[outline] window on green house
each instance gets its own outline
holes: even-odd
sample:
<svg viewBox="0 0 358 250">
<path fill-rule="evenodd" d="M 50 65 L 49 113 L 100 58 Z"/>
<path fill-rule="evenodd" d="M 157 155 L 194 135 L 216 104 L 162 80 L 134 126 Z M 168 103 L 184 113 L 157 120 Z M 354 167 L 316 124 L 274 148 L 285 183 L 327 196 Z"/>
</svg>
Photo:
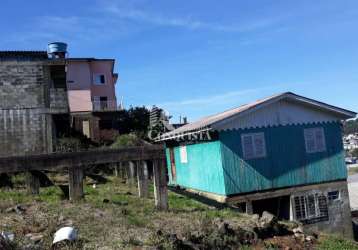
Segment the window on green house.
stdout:
<svg viewBox="0 0 358 250">
<path fill-rule="evenodd" d="M 264 133 L 260 132 L 261 133 L 256 133 L 242 134 L 241 139 L 243 155 L 244 159 L 249 159 L 265 157 L 266 155 L 266 149 Z"/>
<path fill-rule="evenodd" d="M 326 151 L 326 146 L 325 139 L 324 130 L 322 127 L 318 127 L 316 128 L 310 128 L 304 129 L 304 134 L 306 151 L 307 153 L 311 153 L 322 152 Z"/>
</svg>

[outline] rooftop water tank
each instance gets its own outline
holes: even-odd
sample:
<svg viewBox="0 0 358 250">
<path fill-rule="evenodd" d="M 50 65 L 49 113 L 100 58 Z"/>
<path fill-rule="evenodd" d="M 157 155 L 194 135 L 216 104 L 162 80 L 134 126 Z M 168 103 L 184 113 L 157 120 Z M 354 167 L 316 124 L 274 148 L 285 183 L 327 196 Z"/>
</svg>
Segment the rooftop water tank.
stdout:
<svg viewBox="0 0 358 250">
<path fill-rule="evenodd" d="M 67 44 L 62 42 L 53 42 L 48 44 L 48 54 L 50 58 L 64 58 L 66 57 L 67 49 Z"/>
</svg>

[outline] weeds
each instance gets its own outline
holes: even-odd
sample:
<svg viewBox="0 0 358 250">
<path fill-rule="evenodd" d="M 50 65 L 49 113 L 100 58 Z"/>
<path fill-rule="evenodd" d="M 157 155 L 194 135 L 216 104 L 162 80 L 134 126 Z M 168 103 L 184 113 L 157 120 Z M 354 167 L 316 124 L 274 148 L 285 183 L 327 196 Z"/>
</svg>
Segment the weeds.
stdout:
<svg viewBox="0 0 358 250">
<path fill-rule="evenodd" d="M 206 231 L 213 219 L 218 218 L 236 220 L 241 224 L 249 223 L 248 217 L 228 208 L 218 209 L 209 206 L 179 194 L 169 192 L 169 211 L 165 212 L 156 211 L 154 205 L 153 194 L 147 199 L 141 199 L 136 196 L 136 186 L 128 186 L 122 179 L 110 177 L 106 184 L 98 184 L 95 189 L 90 185 L 84 185 L 85 200 L 74 203 L 65 199 L 60 188 L 56 187 L 41 188 L 39 196 L 30 196 L 25 193 L 23 176 L 18 175 L 13 178 L 16 189 L 0 189 L 0 198 L 1 202 L 0 209 L 0 231 L 14 232 L 16 236 L 16 245 L 23 246 L 29 243 L 26 234 L 35 233 L 43 235 L 43 239 L 38 243 L 39 249 L 50 249 L 54 233 L 64 225 L 73 225 L 79 232 L 79 240 L 72 244 L 64 244 L 61 249 L 97 249 L 103 247 L 109 249 L 120 249 L 141 246 L 169 246 L 165 239 L 156 235 L 157 230 L 183 236 L 193 231 Z M 320 249 L 358 249 L 356 244 L 342 240 L 328 237 L 318 245 Z M 26 210 L 23 214 L 4 212 L 7 208 L 19 204 L 25 205 Z M 61 184 L 65 183 L 67 177 L 61 176 L 54 176 Z M 241 246 L 245 249 L 250 249 L 250 246 Z M 153 191 L 152 184 L 149 189 Z"/>
</svg>

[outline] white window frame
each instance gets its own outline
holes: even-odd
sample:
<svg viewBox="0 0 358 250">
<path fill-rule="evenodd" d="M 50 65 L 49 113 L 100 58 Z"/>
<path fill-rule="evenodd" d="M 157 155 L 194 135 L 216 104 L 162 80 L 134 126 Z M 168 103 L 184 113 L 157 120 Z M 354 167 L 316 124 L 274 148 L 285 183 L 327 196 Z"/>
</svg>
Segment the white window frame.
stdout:
<svg viewBox="0 0 358 250">
<path fill-rule="evenodd" d="M 180 158 L 180 162 L 185 164 L 188 163 L 187 149 L 186 145 L 182 145 L 184 146 L 180 146 L 179 149 Z"/>
<path fill-rule="evenodd" d="M 306 152 L 309 153 L 325 152 L 326 150 L 326 146 L 325 133 L 323 127 L 315 127 L 313 128 L 308 128 L 304 129 L 304 136 Z M 321 141 L 319 141 L 319 138 L 321 138 Z"/>
<path fill-rule="evenodd" d="M 308 193 L 310 194 L 305 194 L 295 195 L 292 200 L 294 209 L 294 219 L 301 221 L 304 221 L 314 219 L 324 218 L 328 217 L 328 198 L 322 193 Z M 300 214 L 300 216 L 296 215 Z"/>
<path fill-rule="evenodd" d="M 97 73 L 93 74 L 93 81 L 94 85 L 100 85 L 98 86 L 105 85 L 107 82 L 106 75 L 102 73 Z M 96 82 L 97 78 L 97 77 L 102 76 L 103 74 L 104 82 L 105 83 L 98 83 Z"/>
<path fill-rule="evenodd" d="M 331 190 L 333 191 L 328 191 L 327 193 L 327 197 L 329 202 L 336 201 L 341 199 L 341 192 L 338 190 Z M 337 196 L 334 195 L 334 193 L 337 193 Z"/>
<path fill-rule="evenodd" d="M 245 159 L 249 159 L 262 158 L 266 157 L 266 145 L 264 132 L 260 132 L 256 133 L 250 133 L 242 134 L 241 137 L 241 142 L 243 158 Z M 262 149 L 260 153 L 259 149 L 256 144 L 254 139 L 258 137 L 262 142 Z M 245 142 L 246 138 L 247 139 L 251 141 L 251 146 L 252 146 L 251 150 L 248 148 Z"/>
</svg>

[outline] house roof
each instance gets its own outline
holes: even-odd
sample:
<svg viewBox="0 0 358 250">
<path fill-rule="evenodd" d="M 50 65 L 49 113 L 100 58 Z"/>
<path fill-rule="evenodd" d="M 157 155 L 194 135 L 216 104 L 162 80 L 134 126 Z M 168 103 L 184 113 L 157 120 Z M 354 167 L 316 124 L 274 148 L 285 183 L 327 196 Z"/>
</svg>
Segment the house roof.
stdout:
<svg viewBox="0 0 358 250">
<path fill-rule="evenodd" d="M 85 58 L 66 58 L 67 61 L 110 61 L 114 62 L 116 60 L 114 59 L 110 59 L 106 58 L 100 59 L 102 58 L 89 58 L 83 57 Z"/>
<path fill-rule="evenodd" d="M 287 92 L 278 94 L 262 99 L 256 101 L 252 103 L 247 104 L 213 115 L 205 117 L 197 121 L 190 123 L 172 131 L 164 134 L 159 138 L 159 141 L 169 140 L 183 135 L 183 134 L 196 133 L 194 132 L 210 129 L 217 124 L 242 114 L 248 113 L 262 108 L 269 104 L 277 102 L 281 100 L 288 100 L 297 102 L 298 104 L 305 105 L 321 110 L 324 112 L 328 112 L 340 119 L 343 120 L 355 117 L 356 113 L 348 110 L 337 107 L 318 101 L 295 94 L 291 92 Z"/>
<path fill-rule="evenodd" d="M 48 55 L 46 51 L 0 51 L 0 58 L 18 57 L 36 58 L 39 59 L 47 59 L 48 57 Z"/>
</svg>

